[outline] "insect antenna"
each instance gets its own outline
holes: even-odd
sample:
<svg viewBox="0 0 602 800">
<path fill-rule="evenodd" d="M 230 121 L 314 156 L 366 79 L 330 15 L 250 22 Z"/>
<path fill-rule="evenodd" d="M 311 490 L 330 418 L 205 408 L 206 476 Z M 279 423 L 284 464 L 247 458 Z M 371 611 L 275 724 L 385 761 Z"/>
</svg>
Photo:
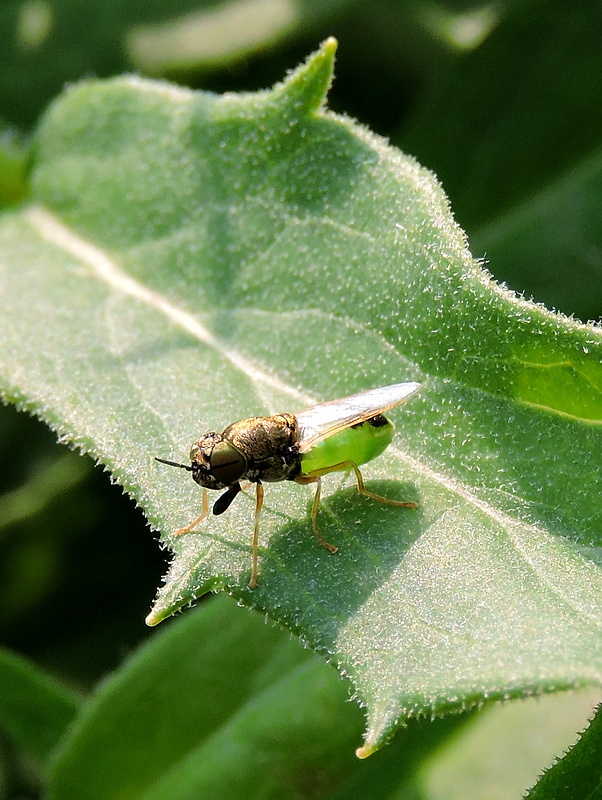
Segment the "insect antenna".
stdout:
<svg viewBox="0 0 602 800">
<path fill-rule="evenodd" d="M 188 471 L 192 471 L 192 466 L 182 464 L 168 460 L 157 457 L 154 457 L 156 461 L 172 466 L 184 469 Z"/>
</svg>

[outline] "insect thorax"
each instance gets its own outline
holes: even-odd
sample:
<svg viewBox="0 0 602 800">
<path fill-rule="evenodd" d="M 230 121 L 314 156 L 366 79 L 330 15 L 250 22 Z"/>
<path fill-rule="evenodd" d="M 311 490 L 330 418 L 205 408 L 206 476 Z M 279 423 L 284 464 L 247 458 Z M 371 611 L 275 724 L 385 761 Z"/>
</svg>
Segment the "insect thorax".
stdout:
<svg viewBox="0 0 602 800">
<path fill-rule="evenodd" d="M 233 444 L 246 458 L 248 465 L 244 478 L 253 481 L 273 482 L 290 479 L 299 472 L 298 437 L 298 427 L 296 418 L 293 414 L 283 413 L 267 417 L 253 417 L 233 423 L 223 431 L 222 436 Z"/>
</svg>

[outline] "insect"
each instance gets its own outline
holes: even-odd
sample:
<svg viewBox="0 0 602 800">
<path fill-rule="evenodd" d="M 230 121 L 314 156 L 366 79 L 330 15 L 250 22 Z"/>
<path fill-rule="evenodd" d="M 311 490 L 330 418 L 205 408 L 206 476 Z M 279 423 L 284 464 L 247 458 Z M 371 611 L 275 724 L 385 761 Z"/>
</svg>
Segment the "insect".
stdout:
<svg viewBox="0 0 602 800">
<path fill-rule="evenodd" d="M 359 466 L 381 455 L 392 441 L 395 426 L 382 413 L 403 402 L 420 390 L 420 383 L 408 382 L 364 391 L 345 398 L 315 405 L 297 414 L 283 413 L 265 417 L 254 417 L 234 422 L 221 433 L 208 432 L 195 441 L 190 452 L 190 466 L 157 457 L 158 462 L 184 469 L 192 473 L 193 480 L 203 487 L 202 513 L 187 526 L 174 532 L 177 536 L 191 532 L 209 513 L 207 489 L 226 491 L 213 504 L 213 515 L 219 515 L 225 512 L 242 489 L 241 480 L 256 484 L 256 495 L 250 588 L 257 586 L 259 525 L 264 496 L 263 483 L 291 480 L 301 484 L 316 483 L 311 517 L 314 531 L 320 543 L 333 554 L 337 547 L 325 541 L 319 530 L 317 518 L 320 501 L 322 475 L 338 471 L 353 471 L 360 494 L 396 506 L 416 508 L 418 503 L 396 501 L 376 495 L 365 488 Z"/>
</svg>

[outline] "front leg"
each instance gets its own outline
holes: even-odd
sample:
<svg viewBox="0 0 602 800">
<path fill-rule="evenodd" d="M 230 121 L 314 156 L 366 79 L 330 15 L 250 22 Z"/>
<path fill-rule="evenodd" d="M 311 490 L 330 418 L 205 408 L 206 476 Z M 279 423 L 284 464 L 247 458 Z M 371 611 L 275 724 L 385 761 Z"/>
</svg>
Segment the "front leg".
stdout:
<svg viewBox="0 0 602 800">
<path fill-rule="evenodd" d="M 257 586 L 258 566 L 258 553 L 259 531 L 259 526 L 264 497 L 264 491 L 263 486 L 259 480 L 256 484 L 256 506 L 254 528 L 252 551 L 252 572 L 249 587 L 253 589 Z"/>
<path fill-rule="evenodd" d="M 202 497 L 202 512 L 200 516 L 195 519 L 187 526 L 174 531 L 174 536 L 180 536 L 191 532 L 199 523 L 203 521 L 208 514 L 208 492 L 204 487 Z"/>
</svg>

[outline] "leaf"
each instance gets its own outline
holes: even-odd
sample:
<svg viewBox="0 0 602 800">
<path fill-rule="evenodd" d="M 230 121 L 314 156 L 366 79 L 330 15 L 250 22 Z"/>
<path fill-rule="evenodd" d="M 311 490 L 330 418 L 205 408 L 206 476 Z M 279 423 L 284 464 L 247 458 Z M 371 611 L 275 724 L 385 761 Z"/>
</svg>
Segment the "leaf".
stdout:
<svg viewBox="0 0 602 800">
<path fill-rule="evenodd" d="M 25 192 L 25 164 L 26 158 L 25 149 L 19 141 L 15 132 L 0 119 L 0 210 L 4 206 L 21 200 Z"/>
<path fill-rule="evenodd" d="M 506 703 L 486 709 L 472 717 L 470 721 L 426 760 L 416 779 L 415 794 L 430 800 L 481 800 L 486 797 L 509 798 L 522 797 L 525 787 L 533 783 L 544 768 L 576 740 L 576 732 L 587 720 L 600 697 L 600 690 L 584 690 Z M 570 797 L 584 797 L 577 786 L 573 785 Z M 591 777 L 600 772 L 598 759 L 597 770 L 593 761 L 590 765 Z"/>
<path fill-rule="evenodd" d="M 344 702 L 348 689 L 334 671 L 254 614 L 241 613 L 228 598 L 216 598 L 166 625 L 152 640 L 137 650 L 92 696 L 62 742 L 55 761 L 48 794 L 54 800 L 76 797 L 80 800 L 111 798 L 186 798 L 315 797 L 360 798 L 371 790 L 374 796 L 386 796 L 407 784 L 436 747 L 466 723 L 462 714 L 432 724 L 411 724 L 392 745 L 367 763 L 358 762 L 350 746 L 361 730 L 361 713 L 355 705 Z"/>
<path fill-rule="evenodd" d="M 575 796 L 585 800 L 594 800 L 599 797 L 602 789 L 602 777 L 600 771 L 602 752 L 602 732 L 600 722 L 600 705 L 597 712 L 577 743 L 552 767 L 544 775 L 526 796 L 527 800 L 569 800 Z"/>
<path fill-rule="evenodd" d="M 229 598 L 213 601 L 177 620 L 134 655 L 92 697 L 63 743 L 56 759 L 50 785 L 51 800 L 132 798 L 165 798 L 303 797 L 308 786 L 325 788 L 356 768 L 350 744 L 361 729 L 359 709 L 344 702 L 347 690 L 334 671 L 291 642 L 282 639 L 280 632 L 257 617 L 237 610 Z"/>
<path fill-rule="evenodd" d="M 11 115 L 11 123 L 29 128 L 45 105 L 66 83 L 78 80 L 84 75 L 106 76 L 133 69 L 147 74 L 162 75 L 169 71 L 210 71 L 262 53 L 278 44 L 323 28 L 326 21 L 339 19 L 354 0 L 198 0 L 179 0 L 174 5 L 157 0 L 88 3 L 71 0 L 5 0 L 0 6 L 0 108 Z"/>
<path fill-rule="evenodd" d="M 153 625 L 208 590 L 222 588 L 296 632 L 349 676 L 367 710 L 368 728 L 361 756 L 371 753 L 407 717 L 462 709 L 492 699 L 560 689 L 600 681 L 602 583 L 599 562 L 601 540 L 602 340 L 600 331 L 526 303 L 494 284 L 470 257 L 441 190 L 428 172 L 356 124 L 322 110 L 336 46 L 332 40 L 272 92 L 218 97 L 133 78 L 85 83 L 73 88 L 52 107 L 38 130 L 32 189 L 36 203 L 1 220 L 3 312 L 15 322 L 0 331 L 5 396 L 40 415 L 67 440 L 101 459 L 163 532 L 176 557 L 149 620 Z M 289 410 L 400 380 L 424 380 L 422 394 L 391 414 L 398 426 L 397 444 L 364 471 L 369 488 L 391 498 L 420 500 L 418 512 L 370 502 L 331 477 L 320 520 L 323 536 L 341 548 L 335 557 L 319 547 L 311 531 L 306 489 L 290 484 L 270 484 L 261 531 L 260 586 L 248 589 L 253 500 L 243 495 L 222 517 L 209 519 L 197 534 L 173 539 L 171 532 L 200 513 L 200 492 L 186 474 L 154 462 L 154 456 L 183 460 L 196 436 L 247 416 Z"/>
<path fill-rule="evenodd" d="M 39 470 L 26 482 L 17 488 L 0 496 L 0 537 L 9 526 L 37 514 L 42 513 L 47 505 L 51 502 L 60 494 L 64 495 L 70 489 L 78 485 L 87 474 L 85 463 L 70 453 L 47 464 L 41 464 Z"/>
<path fill-rule="evenodd" d="M 49 756 L 78 710 L 80 702 L 76 695 L 24 659 L 6 650 L 0 649 L 0 726 L 23 750 L 41 766 L 45 767 Z"/>
<path fill-rule="evenodd" d="M 323 26 L 326 19 L 335 18 L 353 4 L 353 0 L 231 0 L 215 3 L 198 1 L 185 13 L 179 11 L 170 18 L 138 24 L 129 29 L 126 41 L 129 55 L 136 68 L 148 74 L 165 74 L 193 68 L 207 70 L 224 65 L 231 65 L 251 55 L 263 52 L 277 42 L 290 40 L 294 34 L 307 33 Z"/>
<path fill-rule="evenodd" d="M 595 0 L 578 0 L 569 6 L 561 0 L 548 0 L 528 7 L 520 3 L 483 45 L 441 73 L 420 98 L 408 128 L 400 135 L 400 144 L 437 172 L 451 198 L 459 221 L 466 226 L 474 254 L 485 254 L 496 277 L 542 301 L 586 319 L 602 315 L 602 283 L 597 254 L 602 246 L 599 214 L 602 180 L 600 149 L 601 108 L 598 99 L 602 90 L 602 58 L 596 35 L 602 23 L 602 6 Z"/>
<path fill-rule="evenodd" d="M 596 101 L 602 88 L 596 30 L 602 19 L 602 10 L 596 0 L 576 0 L 569 9 L 561 0 L 547 0 L 538 4 L 518 4 L 483 45 L 443 74 L 423 96 L 403 140 L 435 168 L 448 186 L 452 186 L 466 224 L 485 222 L 524 201 L 599 149 L 599 134 L 602 112 Z M 458 102 L 451 104 L 444 101 L 451 93 Z M 566 113 L 568 107 L 574 111 L 575 117 Z M 532 169 L 528 174 L 523 170 L 527 164 Z M 468 126 L 466 114 L 473 115 Z M 444 114 L 445 127 L 439 127 Z"/>
</svg>

